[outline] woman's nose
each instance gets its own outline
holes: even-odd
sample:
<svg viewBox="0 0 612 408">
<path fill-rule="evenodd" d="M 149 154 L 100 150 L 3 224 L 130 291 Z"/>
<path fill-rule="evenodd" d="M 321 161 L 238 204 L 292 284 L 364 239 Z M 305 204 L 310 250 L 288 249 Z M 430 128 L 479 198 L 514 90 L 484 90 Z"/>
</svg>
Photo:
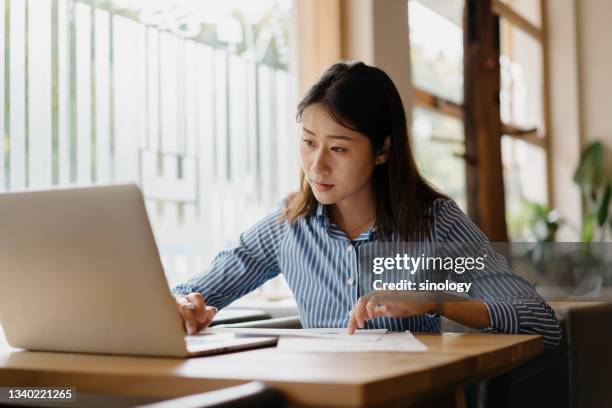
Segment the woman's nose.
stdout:
<svg viewBox="0 0 612 408">
<path fill-rule="evenodd" d="M 311 172 L 314 174 L 324 176 L 329 174 L 330 170 L 329 166 L 327 162 L 327 156 L 326 152 L 321 148 L 315 155 L 314 159 L 311 165 Z"/>
</svg>

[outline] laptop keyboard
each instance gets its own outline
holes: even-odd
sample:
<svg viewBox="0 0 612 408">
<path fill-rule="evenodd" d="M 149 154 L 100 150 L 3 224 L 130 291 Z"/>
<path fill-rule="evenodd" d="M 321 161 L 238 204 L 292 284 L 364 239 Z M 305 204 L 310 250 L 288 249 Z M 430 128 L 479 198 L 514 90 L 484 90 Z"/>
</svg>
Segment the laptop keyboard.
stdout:
<svg viewBox="0 0 612 408">
<path fill-rule="evenodd" d="M 185 336 L 185 340 L 188 347 L 192 347 L 203 346 L 209 345 L 217 343 L 226 342 L 235 338 L 234 335 L 229 333 L 227 334 L 203 334 L 191 335 Z"/>
</svg>

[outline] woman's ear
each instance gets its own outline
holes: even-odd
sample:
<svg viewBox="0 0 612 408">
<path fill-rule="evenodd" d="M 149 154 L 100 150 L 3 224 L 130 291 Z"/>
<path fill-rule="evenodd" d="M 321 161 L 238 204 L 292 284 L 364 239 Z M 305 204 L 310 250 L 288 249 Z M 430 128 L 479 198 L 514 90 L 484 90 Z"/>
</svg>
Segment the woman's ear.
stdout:
<svg viewBox="0 0 612 408">
<path fill-rule="evenodd" d="M 382 164 L 386 162 L 389 158 L 389 153 L 391 145 L 391 138 L 390 136 L 386 136 L 382 147 L 376 157 L 375 162 L 376 165 Z"/>
</svg>

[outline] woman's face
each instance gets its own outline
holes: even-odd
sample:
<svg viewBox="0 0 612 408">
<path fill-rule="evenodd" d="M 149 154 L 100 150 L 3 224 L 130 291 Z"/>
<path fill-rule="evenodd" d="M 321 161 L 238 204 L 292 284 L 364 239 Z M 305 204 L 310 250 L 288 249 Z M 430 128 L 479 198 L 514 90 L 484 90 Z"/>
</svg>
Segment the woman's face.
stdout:
<svg viewBox="0 0 612 408">
<path fill-rule="evenodd" d="M 375 165 L 384 162 L 385 158 L 381 156 L 374 157 L 370 141 L 366 135 L 343 126 L 336 122 L 324 107 L 319 104 L 313 104 L 304 109 L 302 116 L 302 130 L 300 136 L 300 155 L 303 170 L 318 201 L 324 204 L 336 204 L 344 200 L 358 197 L 362 194 L 370 192 L 370 181 Z"/>
</svg>

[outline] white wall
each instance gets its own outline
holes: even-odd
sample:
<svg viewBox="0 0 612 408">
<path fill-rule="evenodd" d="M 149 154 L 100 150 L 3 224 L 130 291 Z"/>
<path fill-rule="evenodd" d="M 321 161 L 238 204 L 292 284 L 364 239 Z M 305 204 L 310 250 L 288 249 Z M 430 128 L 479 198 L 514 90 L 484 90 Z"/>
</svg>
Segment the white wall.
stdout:
<svg viewBox="0 0 612 408">
<path fill-rule="evenodd" d="M 561 228 L 558 238 L 562 240 L 573 240 L 577 238 L 577 229 L 581 223 L 581 208 L 580 191 L 572 181 L 574 171 L 579 162 L 581 143 L 579 89 L 578 79 L 579 75 L 578 50 L 576 31 L 576 12 L 574 0 L 555 0 L 553 5 L 549 0 L 548 15 L 548 37 L 550 93 L 551 127 L 550 131 L 551 143 L 552 176 L 551 181 L 553 188 L 552 206 L 556 207 L 573 228 Z"/>
<path fill-rule="evenodd" d="M 575 0 L 577 11 L 577 19 L 579 51 L 580 75 L 581 96 L 580 100 L 581 104 L 583 143 L 598 139 L 602 140 L 606 148 L 608 169 L 612 174 L 612 104 L 610 100 L 612 96 L 612 0 Z"/>
<path fill-rule="evenodd" d="M 553 196 L 553 205 L 576 227 L 581 226 L 582 210 L 579 190 L 572 181 L 574 171 L 579 161 L 580 149 L 590 142 L 598 139 L 604 141 L 608 166 L 608 174 L 612 174 L 612 105 L 609 100 L 612 96 L 612 3 L 608 0 L 548 0 L 548 41 L 550 60 L 551 145 Z M 576 231 L 566 227 L 560 234 L 559 239 L 571 240 L 576 238 Z"/>
<path fill-rule="evenodd" d="M 408 0 L 343 0 L 341 4 L 342 10 L 342 58 L 347 59 L 357 59 L 382 69 L 391 77 L 401 96 L 409 121 L 411 108 L 410 64 L 408 28 Z"/>
</svg>

